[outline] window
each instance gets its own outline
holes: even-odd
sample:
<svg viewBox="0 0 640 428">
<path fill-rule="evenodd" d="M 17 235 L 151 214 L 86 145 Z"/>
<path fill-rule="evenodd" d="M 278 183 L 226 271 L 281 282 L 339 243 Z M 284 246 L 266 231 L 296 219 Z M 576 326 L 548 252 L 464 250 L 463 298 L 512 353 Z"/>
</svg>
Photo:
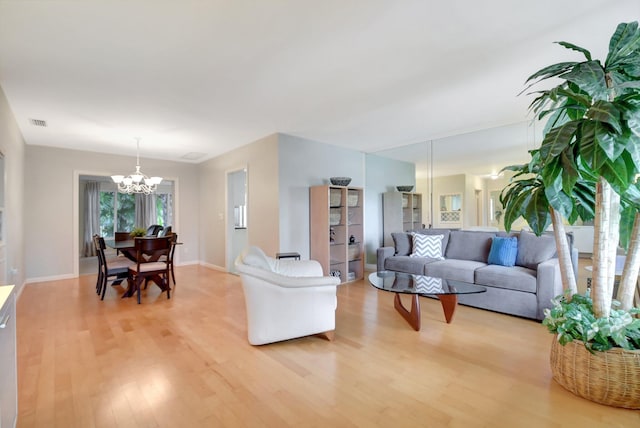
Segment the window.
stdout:
<svg viewBox="0 0 640 428">
<path fill-rule="evenodd" d="M 136 215 L 140 216 L 142 212 L 146 213 L 144 217 L 150 219 L 144 221 L 144 227 L 153 224 L 158 224 L 166 227 L 174 224 L 174 193 L 174 182 L 169 180 L 160 184 L 152 199 L 155 209 L 151 210 L 143 204 L 137 207 L 137 202 L 141 195 L 119 193 L 115 185 L 109 177 L 91 176 L 81 176 L 81 181 L 99 181 L 99 231 L 100 235 L 108 239 L 113 239 L 115 232 L 129 232 L 136 226 Z M 136 212 L 138 207 L 141 212 Z"/>
<path fill-rule="evenodd" d="M 173 209 L 172 210 L 173 205 L 172 194 L 170 193 L 162 193 L 161 194 L 159 190 L 156 195 L 156 205 L 157 223 L 163 226 L 167 226 L 172 225 L 173 221 L 172 215 Z"/>
<path fill-rule="evenodd" d="M 102 236 L 109 237 L 113 237 L 115 231 L 129 231 L 133 230 L 135 223 L 135 196 L 127 194 L 119 193 L 115 191 L 100 191 L 100 231 Z"/>
</svg>

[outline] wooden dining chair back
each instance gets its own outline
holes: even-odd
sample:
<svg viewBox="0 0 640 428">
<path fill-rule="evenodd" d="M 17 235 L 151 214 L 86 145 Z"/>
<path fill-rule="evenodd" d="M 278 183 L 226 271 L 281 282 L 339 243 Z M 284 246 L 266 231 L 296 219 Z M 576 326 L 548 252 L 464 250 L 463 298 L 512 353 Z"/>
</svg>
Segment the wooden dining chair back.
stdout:
<svg viewBox="0 0 640 428">
<path fill-rule="evenodd" d="M 114 241 L 117 242 L 127 241 L 132 239 L 130 232 L 114 232 Z M 119 254 L 119 250 L 116 250 L 116 254 Z"/>
<path fill-rule="evenodd" d="M 162 290 L 167 292 L 167 298 L 170 299 L 169 266 L 169 258 L 171 247 L 171 237 L 143 237 L 134 239 L 137 262 L 129 268 L 130 281 L 132 281 L 131 285 L 137 293 L 138 304 L 141 304 L 141 285 L 147 278 L 153 280 Z"/>
<path fill-rule="evenodd" d="M 163 225 L 159 225 L 155 224 L 157 225 L 152 225 L 148 227 L 146 234 L 147 237 L 157 237 L 162 230 L 163 230 Z"/>
<path fill-rule="evenodd" d="M 96 293 L 101 296 L 101 300 L 104 300 L 107 286 L 109 282 L 118 283 L 127 278 L 129 274 L 129 268 L 132 264 L 132 262 L 123 258 L 110 259 L 106 257 L 105 252 L 106 247 L 104 238 L 94 234 L 94 243 L 97 253 L 99 266 L 98 279 L 96 286 Z"/>
<path fill-rule="evenodd" d="M 176 283 L 174 269 L 174 257 L 177 241 L 178 236 L 177 233 L 172 233 L 168 235 L 171 239 L 171 246 L 168 258 L 169 266 L 170 273 L 175 287 Z"/>
</svg>

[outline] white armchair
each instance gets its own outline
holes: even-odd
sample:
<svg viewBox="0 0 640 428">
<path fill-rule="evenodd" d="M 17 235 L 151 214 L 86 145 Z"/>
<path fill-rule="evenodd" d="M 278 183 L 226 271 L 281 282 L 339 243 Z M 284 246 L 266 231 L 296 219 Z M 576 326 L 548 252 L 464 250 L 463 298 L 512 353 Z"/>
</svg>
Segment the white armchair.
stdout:
<svg viewBox="0 0 640 428">
<path fill-rule="evenodd" d="M 253 345 L 258 345 L 322 333 L 331 341 L 335 327 L 335 312 L 337 305 L 336 292 L 340 279 L 323 275 L 321 266 L 317 261 L 309 260 L 274 259 L 269 257 L 258 247 L 250 247 L 236 259 L 235 265 L 241 277 L 247 312 L 248 342 Z"/>
</svg>

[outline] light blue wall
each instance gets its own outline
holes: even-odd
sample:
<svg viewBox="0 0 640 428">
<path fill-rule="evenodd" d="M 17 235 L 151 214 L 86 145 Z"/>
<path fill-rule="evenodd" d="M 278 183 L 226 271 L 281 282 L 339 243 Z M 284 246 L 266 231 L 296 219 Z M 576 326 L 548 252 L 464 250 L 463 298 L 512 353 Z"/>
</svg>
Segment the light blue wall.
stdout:
<svg viewBox="0 0 640 428">
<path fill-rule="evenodd" d="M 365 180 L 366 184 L 365 193 L 365 211 L 366 227 L 365 240 L 366 264 L 376 264 L 376 251 L 383 243 L 383 218 L 382 193 L 395 190 L 396 185 L 415 185 L 415 164 L 368 154 L 365 156 L 366 166 Z"/>
<path fill-rule="evenodd" d="M 303 259 L 309 257 L 309 186 L 328 184 L 329 177 L 336 176 L 348 176 L 352 178 L 350 186 L 357 187 L 364 187 L 365 182 L 364 169 L 364 153 L 317 142 L 285 134 L 279 134 L 278 145 L 279 162 L 280 251 L 295 251 L 300 253 Z"/>
<path fill-rule="evenodd" d="M 309 257 L 309 186 L 327 184 L 330 176 L 348 176 L 352 178 L 350 186 L 364 188 L 365 202 L 365 235 L 366 263 L 375 265 L 377 248 L 382 245 L 382 193 L 394 190 L 396 185 L 415 185 L 415 164 L 394 160 L 280 133 L 278 139 L 279 165 L 280 251 L 298 251 L 304 259 Z"/>
</svg>

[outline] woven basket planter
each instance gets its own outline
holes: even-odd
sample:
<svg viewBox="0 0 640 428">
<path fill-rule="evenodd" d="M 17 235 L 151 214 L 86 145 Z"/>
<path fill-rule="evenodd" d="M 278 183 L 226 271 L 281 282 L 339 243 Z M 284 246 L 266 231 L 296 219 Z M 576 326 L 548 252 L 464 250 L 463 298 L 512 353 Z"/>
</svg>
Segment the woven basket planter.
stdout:
<svg viewBox="0 0 640 428">
<path fill-rule="evenodd" d="M 591 353 L 586 349 L 583 342 L 575 340 L 563 346 L 558 343 L 557 336 L 553 338 L 550 361 L 553 379 L 566 389 L 579 396 L 604 405 L 634 409 L 640 409 L 640 350 L 629 351 L 619 348 L 614 348 L 608 351 Z"/>
</svg>

